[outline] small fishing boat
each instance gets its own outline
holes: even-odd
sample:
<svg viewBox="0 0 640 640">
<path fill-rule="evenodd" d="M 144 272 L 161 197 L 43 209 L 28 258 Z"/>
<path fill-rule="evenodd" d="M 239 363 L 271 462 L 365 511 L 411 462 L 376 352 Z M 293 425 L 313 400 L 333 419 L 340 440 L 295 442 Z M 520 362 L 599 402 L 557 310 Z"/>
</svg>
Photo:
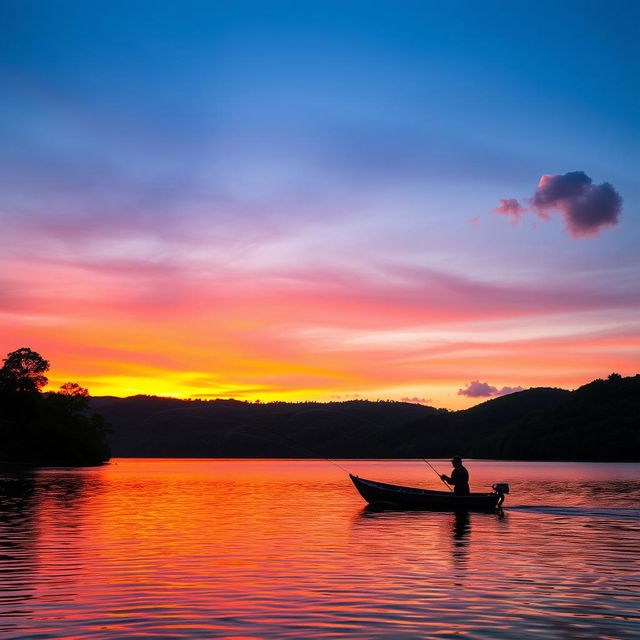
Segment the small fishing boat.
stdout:
<svg viewBox="0 0 640 640">
<path fill-rule="evenodd" d="M 365 479 L 349 474 L 352 481 L 359 493 L 369 504 L 379 507 L 396 507 L 418 509 L 443 510 L 492 510 L 500 507 L 504 500 L 504 494 L 509 492 L 508 484 L 493 484 L 493 492 L 481 493 L 472 493 L 465 495 L 461 495 L 450 492 L 429 490 L 384 483 Z"/>
</svg>

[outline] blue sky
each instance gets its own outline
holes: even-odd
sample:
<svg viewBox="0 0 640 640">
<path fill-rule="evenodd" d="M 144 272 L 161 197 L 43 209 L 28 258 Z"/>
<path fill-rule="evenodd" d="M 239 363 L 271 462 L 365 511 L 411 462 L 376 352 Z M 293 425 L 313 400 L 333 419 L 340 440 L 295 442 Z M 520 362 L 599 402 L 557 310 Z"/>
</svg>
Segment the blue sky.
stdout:
<svg viewBox="0 0 640 640">
<path fill-rule="evenodd" d="M 26 329 L 10 331 L 8 340 L 39 342 L 63 360 L 63 369 L 78 377 L 87 345 L 56 334 L 56 326 L 72 324 L 82 334 L 97 321 L 73 310 L 87 302 L 80 293 L 69 293 L 68 315 L 52 310 L 41 278 L 58 268 L 69 292 L 81 292 L 108 275 L 103 298 L 119 309 L 121 288 L 131 287 L 130 305 L 162 295 L 178 296 L 202 274 L 220 274 L 238 290 L 267 277 L 266 286 L 279 301 L 283 283 L 318 288 L 316 304 L 326 298 L 337 313 L 319 323 L 284 314 L 271 321 L 274 334 L 292 327 L 299 343 L 329 334 L 364 361 L 373 355 L 361 343 L 391 353 L 408 327 L 447 346 L 484 331 L 466 311 L 456 320 L 460 305 L 432 311 L 433 318 L 449 317 L 446 331 L 420 312 L 414 318 L 391 311 L 399 291 L 414 297 L 434 286 L 443 301 L 458 296 L 452 280 L 438 280 L 442 274 L 475 285 L 531 289 L 535 317 L 522 317 L 523 303 L 513 299 L 510 327 L 493 328 L 493 345 L 501 332 L 526 338 L 537 323 L 558 327 L 556 334 L 635 335 L 638 292 L 639 117 L 638 102 L 640 4 L 631 2 L 4 2 L 0 10 L 2 102 L 0 106 L 0 217 L 6 232 L 0 240 L 5 262 L 2 290 L 13 293 L 5 322 L 12 328 L 19 317 Z M 510 366 L 482 371 L 482 359 L 455 369 L 455 357 L 440 369 L 377 382 L 340 371 L 341 361 L 328 363 L 324 383 L 297 387 L 300 395 L 323 398 L 333 390 L 367 396 L 436 396 L 442 403 L 476 377 L 498 387 L 537 384 L 546 376 L 567 387 L 603 373 L 618 351 L 554 369 L 551 354 L 534 376 Z M 558 211 L 546 221 L 529 212 L 519 221 L 491 212 L 502 198 L 530 199 L 542 175 L 573 172 L 584 171 L 596 185 L 609 181 L 625 201 L 620 219 L 583 239 L 570 236 Z M 331 287 L 335 281 L 385 284 L 364 296 L 389 322 L 372 337 L 356 322 L 369 308 L 346 310 Z M 151 347 L 131 344 L 120 314 L 104 331 L 122 368 L 149 355 Z M 267 359 L 277 370 L 316 358 L 318 352 L 292 353 L 281 345 Z M 639 367 L 636 339 L 630 339 L 619 368 L 628 374 Z M 148 278 L 153 268 L 182 274 L 165 287 Z M 574 299 L 583 301 L 560 321 L 554 299 Z M 238 303 L 237 314 L 259 315 L 274 301 L 250 308 Z M 202 302 L 200 289 L 185 305 L 185 315 Z M 407 357 L 403 350 L 380 365 L 390 367 Z M 291 387 L 270 382 L 271 398 Z M 125 285 L 115 277 L 126 264 L 130 276 Z M 178 355 L 186 346 L 178 341 L 166 348 Z M 249 369 L 240 375 L 253 381 L 261 376 Z M 201 335 L 203 350 L 218 348 Z M 179 387 L 178 394 L 206 392 Z M 96 376 L 85 383 L 106 387 Z M 245 378 L 229 388 L 246 388 Z"/>
</svg>

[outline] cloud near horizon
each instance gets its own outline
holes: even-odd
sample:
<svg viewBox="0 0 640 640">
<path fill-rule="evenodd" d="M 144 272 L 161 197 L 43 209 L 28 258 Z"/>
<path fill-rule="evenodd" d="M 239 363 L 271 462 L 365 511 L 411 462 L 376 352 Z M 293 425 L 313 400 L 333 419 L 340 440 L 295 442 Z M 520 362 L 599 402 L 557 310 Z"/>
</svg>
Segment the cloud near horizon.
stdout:
<svg viewBox="0 0 640 640">
<path fill-rule="evenodd" d="M 479 397 L 497 397 L 525 390 L 520 386 L 513 387 L 505 386 L 500 389 L 487 383 L 476 380 L 466 383 L 465 387 L 458 390 L 458 395 L 474 398 Z"/>
<path fill-rule="evenodd" d="M 511 216 L 515 222 L 519 221 L 523 214 L 529 211 L 534 211 L 539 219 L 549 220 L 551 211 L 559 211 L 564 218 L 567 230 L 572 237 L 577 238 L 597 235 L 602 228 L 617 225 L 622 209 L 623 199 L 608 181 L 598 185 L 594 184 L 591 178 L 582 171 L 574 171 L 559 175 L 546 174 L 541 177 L 533 197 L 527 200 L 529 207 L 525 207 L 516 198 L 500 199 L 500 205 L 491 212 Z"/>
</svg>

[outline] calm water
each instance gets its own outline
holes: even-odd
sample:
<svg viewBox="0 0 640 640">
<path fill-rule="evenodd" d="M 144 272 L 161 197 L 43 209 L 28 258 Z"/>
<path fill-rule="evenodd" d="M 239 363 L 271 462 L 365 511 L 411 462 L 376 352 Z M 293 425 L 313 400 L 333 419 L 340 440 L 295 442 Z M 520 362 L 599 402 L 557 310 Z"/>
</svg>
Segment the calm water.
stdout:
<svg viewBox="0 0 640 640">
<path fill-rule="evenodd" d="M 610 464 L 468 462 L 473 490 L 483 490 L 497 480 L 511 483 L 503 514 L 368 511 L 344 472 L 324 461 L 133 460 L 118 460 L 106 467 L 77 470 L 49 469 L 20 474 L 0 470 L 0 638 L 124 639 L 129 638 L 515 638 L 640 638 L 640 464 Z M 422 462 L 353 461 L 340 463 L 362 477 L 440 489 L 438 480 Z"/>
</svg>

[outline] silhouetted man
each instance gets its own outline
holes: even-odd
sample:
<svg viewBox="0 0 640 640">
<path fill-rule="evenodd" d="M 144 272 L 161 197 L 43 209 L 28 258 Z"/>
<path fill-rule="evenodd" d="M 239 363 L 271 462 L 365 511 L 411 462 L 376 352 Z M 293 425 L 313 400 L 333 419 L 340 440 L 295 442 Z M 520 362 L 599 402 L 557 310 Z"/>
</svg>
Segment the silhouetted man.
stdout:
<svg viewBox="0 0 640 640">
<path fill-rule="evenodd" d="M 447 483 L 454 486 L 454 493 L 459 494 L 466 495 L 470 493 L 469 484 L 469 474 L 466 468 L 462 464 L 462 460 L 460 456 L 454 456 L 451 461 L 453 466 L 453 470 L 450 477 L 444 474 L 443 473 L 440 477 Z"/>
</svg>

